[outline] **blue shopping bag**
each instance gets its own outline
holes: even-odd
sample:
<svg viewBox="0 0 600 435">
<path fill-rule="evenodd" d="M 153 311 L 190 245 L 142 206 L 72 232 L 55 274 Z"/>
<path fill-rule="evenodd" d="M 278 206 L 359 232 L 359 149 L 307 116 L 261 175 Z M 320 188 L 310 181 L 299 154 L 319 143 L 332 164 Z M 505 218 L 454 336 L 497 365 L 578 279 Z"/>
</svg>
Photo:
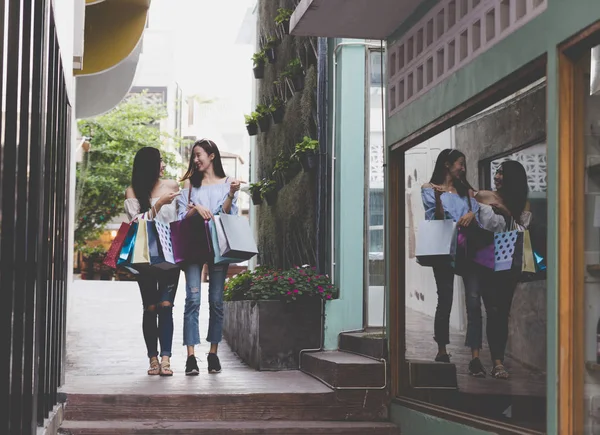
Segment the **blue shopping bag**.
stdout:
<svg viewBox="0 0 600 435">
<path fill-rule="evenodd" d="M 117 265 L 126 266 L 130 265 L 131 257 L 135 243 L 135 237 L 137 232 L 138 222 L 132 222 L 122 247 L 118 260 Z"/>
<path fill-rule="evenodd" d="M 148 241 L 149 257 L 149 263 L 152 268 L 163 270 L 169 270 L 178 268 L 179 266 L 173 262 L 168 261 L 165 257 L 160 238 L 155 221 L 146 221 Z M 172 254 L 170 258 L 172 259 Z"/>
</svg>

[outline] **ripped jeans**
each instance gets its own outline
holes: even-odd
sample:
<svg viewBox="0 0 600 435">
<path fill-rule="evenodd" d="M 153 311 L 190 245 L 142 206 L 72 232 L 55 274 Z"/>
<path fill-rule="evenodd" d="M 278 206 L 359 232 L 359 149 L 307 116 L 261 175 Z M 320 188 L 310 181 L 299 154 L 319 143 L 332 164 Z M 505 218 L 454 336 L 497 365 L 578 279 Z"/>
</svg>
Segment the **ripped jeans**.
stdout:
<svg viewBox="0 0 600 435">
<path fill-rule="evenodd" d="M 193 346 L 200 343 L 199 328 L 199 316 L 202 264 L 191 264 L 186 266 L 184 270 L 186 278 L 186 295 L 184 315 L 183 344 L 187 346 Z M 209 275 L 209 320 L 208 331 L 206 341 L 212 344 L 220 343 L 222 339 L 223 315 L 223 303 L 224 285 L 228 269 L 228 265 L 215 265 L 208 263 Z"/>
<path fill-rule="evenodd" d="M 147 349 L 147 354 L 149 358 L 158 356 L 158 350 L 157 341 L 160 341 L 161 352 L 160 355 L 171 357 L 173 334 L 173 320 L 172 311 L 180 275 L 179 269 L 161 273 L 146 273 L 140 274 L 137 281 L 140 289 L 144 310 L 142 324 L 143 333 Z"/>
</svg>

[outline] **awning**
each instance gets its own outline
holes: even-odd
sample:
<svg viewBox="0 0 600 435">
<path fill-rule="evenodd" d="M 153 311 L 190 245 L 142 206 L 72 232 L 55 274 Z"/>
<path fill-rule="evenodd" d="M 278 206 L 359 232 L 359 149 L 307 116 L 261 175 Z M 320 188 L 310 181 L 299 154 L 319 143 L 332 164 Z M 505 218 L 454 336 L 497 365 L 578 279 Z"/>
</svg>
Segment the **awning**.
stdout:
<svg viewBox="0 0 600 435">
<path fill-rule="evenodd" d="M 423 0 L 301 0 L 290 19 L 290 32 L 297 36 L 309 36 L 384 40 L 409 17 Z"/>
<path fill-rule="evenodd" d="M 141 40 L 145 27 L 150 0 L 86 0 L 84 43 L 83 69 L 73 71 L 77 76 L 96 74 L 109 70 L 114 67 L 130 56 Z"/>
</svg>

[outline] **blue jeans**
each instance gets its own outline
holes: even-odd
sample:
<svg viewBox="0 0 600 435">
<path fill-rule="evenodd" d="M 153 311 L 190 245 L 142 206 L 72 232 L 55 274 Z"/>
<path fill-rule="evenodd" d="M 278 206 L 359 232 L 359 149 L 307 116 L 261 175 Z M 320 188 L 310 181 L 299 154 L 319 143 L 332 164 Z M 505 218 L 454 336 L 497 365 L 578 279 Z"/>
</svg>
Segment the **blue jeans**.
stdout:
<svg viewBox="0 0 600 435">
<path fill-rule="evenodd" d="M 144 309 L 142 325 L 143 333 L 147 349 L 147 354 L 149 358 L 158 356 L 158 350 L 157 341 L 160 341 L 161 352 L 160 355 L 171 357 L 172 353 L 172 342 L 174 329 L 172 311 L 180 274 L 179 269 L 162 273 L 144 273 L 139 275 L 138 281 Z M 162 304 L 167 302 L 167 306 Z"/>
<path fill-rule="evenodd" d="M 199 328 L 199 316 L 202 264 L 191 264 L 186 266 L 184 270 L 186 278 L 186 295 L 184 315 L 183 344 L 187 346 L 193 346 L 200 343 Z M 209 323 L 207 336 L 206 340 L 212 344 L 220 343 L 222 339 L 223 313 L 223 301 L 224 285 L 228 269 L 228 265 L 214 265 L 209 263 Z"/>
</svg>

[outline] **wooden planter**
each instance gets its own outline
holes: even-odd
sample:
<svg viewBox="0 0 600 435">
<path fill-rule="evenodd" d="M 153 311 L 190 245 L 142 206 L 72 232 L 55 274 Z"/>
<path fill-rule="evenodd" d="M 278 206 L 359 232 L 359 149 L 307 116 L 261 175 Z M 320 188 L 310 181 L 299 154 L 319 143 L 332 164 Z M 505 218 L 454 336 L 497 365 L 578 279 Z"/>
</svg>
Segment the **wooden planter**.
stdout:
<svg viewBox="0 0 600 435">
<path fill-rule="evenodd" d="M 299 368 L 299 352 L 303 349 L 312 349 L 320 347 L 321 335 L 321 300 L 316 298 L 307 298 L 288 303 L 279 301 L 236 301 L 224 303 L 224 335 L 230 347 L 246 364 L 258 370 L 293 370 Z"/>
<path fill-rule="evenodd" d="M 310 151 L 305 153 L 301 154 L 300 159 L 300 163 L 304 171 L 307 172 L 311 171 L 316 167 L 317 163 L 317 155 L 314 151 Z"/>
<path fill-rule="evenodd" d="M 276 59 L 276 53 L 274 48 L 270 48 L 265 51 L 265 53 L 267 57 L 269 63 L 271 64 L 275 63 Z"/>
<path fill-rule="evenodd" d="M 283 106 L 279 106 L 271 115 L 274 124 L 280 124 L 283 120 L 285 111 Z"/>
</svg>

